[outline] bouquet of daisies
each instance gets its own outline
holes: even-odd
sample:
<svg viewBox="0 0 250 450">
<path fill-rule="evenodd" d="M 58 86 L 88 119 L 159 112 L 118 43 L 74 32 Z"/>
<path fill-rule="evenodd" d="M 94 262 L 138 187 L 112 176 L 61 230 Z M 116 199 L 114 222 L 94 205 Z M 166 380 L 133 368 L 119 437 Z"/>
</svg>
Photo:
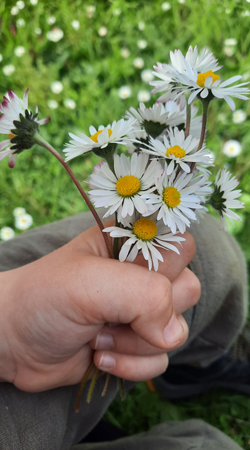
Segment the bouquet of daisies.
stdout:
<svg viewBox="0 0 250 450">
<path fill-rule="evenodd" d="M 239 182 L 225 169 L 219 170 L 213 185 L 209 178 L 211 173 L 209 169 L 213 164 L 212 152 L 206 146 L 206 126 L 210 101 L 223 98 L 234 111 L 235 105 L 232 97 L 247 100 L 249 91 L 245 83 L 235 84 L 242 76 L 235 76 L 225 81 L 220 78 L 218 62 L 206 48 L 198 55 L 198 49 L 190 47 L 185 57 L 179 49 L 170 53 L 171 64 L 157 63 L 154 73 L 158 80 L 150 82 L 154 87 L 152 93 L 162 93 L 152 108 L 146 108 L 142 102 L 137 110 L 131 107 L 121 119 L 109 125 L 89 128 L 89 136 L 82 134 L 76 135 L 69 133 L 71 139 L 64 149 L 65 159 L 40 135 L 39 126 L 46 123 L 49 119 L 38 120 L 38 107 L 34 114 L 28 110 L 28 90 L 21 101 L 11 90 L 0 105 L 0 133 L 7 134 L 9 138 L 0 144 L 0 160 L 9 157 L 9 166 L 13 168 L 19 153 L 30 148 L 36 143 L 50 151 L 65 167 L 93 214 L 103 234 L 111 258 L 132 262 L 140 253 L 148 262 L 148 268 L 157 271 L 163 258 L 160 250 L 165 249 L 179 253 L 178 247 L 185 239 L 182 235 L 194 221 L 199 222 L 208 211 L 206 205 L 210 205 L 219 212 L 222 229 L 227 225 L 226 218 L 231 221 L 242 219 L 230 209 L 243 208 L 243 203 L 238 200 L 242 192 L 236 188 Z M 102 159 L 87 181 L 90 190 L 87 195 L 66 162 L 78 156 L 92 151 Z M 115 215 L 115 226 L 105 228 L 96 211 L 99 207 L 105 209 L 104 218 Z M 194 102 L 200 101 L 202 105 L 202 116 L 198 116 L 198 108 Z M 113 239 L 113 245 L 111 246 L 108 232 Z"/>
</svg>

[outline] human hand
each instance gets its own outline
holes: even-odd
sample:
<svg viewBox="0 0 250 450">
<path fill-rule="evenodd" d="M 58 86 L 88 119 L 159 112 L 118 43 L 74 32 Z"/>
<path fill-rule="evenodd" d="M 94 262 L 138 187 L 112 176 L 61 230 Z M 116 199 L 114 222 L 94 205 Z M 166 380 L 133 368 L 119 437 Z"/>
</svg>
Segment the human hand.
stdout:
<svg viewBox="0 0 250 450">
<path fill-rule="evenodd" d="M 159 273 L 151 272 L 143 266 L 144 260 L 138 256 L 136 264 L 124 263 L 109 259 L 99 228 L 93 227 L 56 251 L 32 263 L 17 269 L 0 274 L 1 291 L 0 300 L 1 315 L 0 322 L 0 337 L 1 341 L 0 358 L 0 380 L 14 383 L 19 389 L 30 392 L 37 392 L 65 385 L 70 385 L 80 382 L 93 357 L 97 367 L 123 378 L 136 381 L 151 378 L 163 372 L 168 365 L 167 352 L 181 345 L 186 341 L 188 333 L 187 325 L 181 313 L 195 304 L 200 296 L 200 285 L 195 275 L 186 268 L 195 253 L 195 245 L 192 236 L 187 232 L 180 257 L 173 252 L 163 251 L 164 263 L 160 264 Z M 102 364 L 107 356 L 115 358 L 114 367 L 106 367 Z M 106 322 L 123 324 L 115 327 L 107 327 Z M 106 335 L 106 344 L 99 338 Z"/>
</svg>

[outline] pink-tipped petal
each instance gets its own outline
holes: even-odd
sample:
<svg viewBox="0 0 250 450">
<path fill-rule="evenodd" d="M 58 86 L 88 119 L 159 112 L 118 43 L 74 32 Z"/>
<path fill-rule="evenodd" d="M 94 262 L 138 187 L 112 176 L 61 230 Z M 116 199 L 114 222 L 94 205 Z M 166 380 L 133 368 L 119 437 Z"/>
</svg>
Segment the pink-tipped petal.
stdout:
<svg viewBox="0 0 250 450">
<path fill-rule="evenodd" d="M 16 163 L 17 158 L 17 154 L 12 154 L 9 159 L 9 160 L 8 164 L 10 168 L 14 168 L 14 167 Z"/>
<path fill-rule="evenodd" d="M 43 119 L 39 120 L 36 122 L 40 125 L 42 125 L 47 123 L 52 119 L 48 118 Z"/>
<path fill-rule="evenodd" d="M 27 109 L 28 107 L 28 97 L 29 87 L 25 92 L 23 97 L 24 109 Z"/>
</svg>

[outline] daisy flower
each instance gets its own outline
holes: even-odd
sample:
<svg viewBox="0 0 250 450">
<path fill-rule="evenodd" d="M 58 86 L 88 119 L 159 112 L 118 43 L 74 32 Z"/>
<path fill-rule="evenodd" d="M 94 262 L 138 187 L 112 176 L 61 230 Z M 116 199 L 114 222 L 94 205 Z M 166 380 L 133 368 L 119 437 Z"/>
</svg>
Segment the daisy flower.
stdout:
<svg viewBox="0 0 250 450">
<path fill-rule="evenodd" d="M 25 208 L 21 207 L 18 207 L 14 209 L 13 212 L 14 217 L 17 217 L 25 214 L 26 212 Z"/>
<path fill-rule="evenodd" d="M 15 235 L 15 234 L 14 230 L 10 227 L 3 227 L 0 231 L 0 239 L 4 241 L 6 241 L 12 239 Z"/>
<path fill-rule="evenodd" d="M 33 220 L 32 216 L 26 213 L 25 214 L 18 216 L 16 216 L 15 221 L 15 227 L 20 230 L 24 230 L 29 229 L 33 222 Z"/>
<path fill-rule="evenodd" d="M 244 203 L 236 199 L 241 196 L 241 190 L 233 190 L 238 186 L 239 182 L 236 178 L 232 176 L 230 172 L 224 169 L 222 169 L 217 173 L 214 185 L 214 191 L 210 198 L 209 203 L 214 209 L 218 210 L 220 215 L 221 221 L 221 225 L 225 230 L 225 217 L 227 217 L 232 223 L 232 219 L 238 221 L 242 220 L 238 215 L 231 210 L 231 208 L 235 209 L 239 209 L 244 207 Z"/>
<path fill-rule="evenodd" d="M 246 113 L 243 110 L 239 109 L 241 110 L 236 110 L 233 114 L 233 122 L 237 124 L 240 123 L 244 122 L 245 121 L 247 117 Z"/>
<path fill-rule="evenodd" d="M 249 89 L 245 87 L 248 83 L 240 83 L 239 85 L 229 86 L 242 78 L 242 76 L 238 75 L 230 78 L 224 82 L 217 73 L 216 75 L 211 69 L 199 74 L 196 68 L 191 69 L 187 62 L 186 64 L 187 72 L 176 76 L 175 80 L 182 85 L 176 88 L 179 92 L 183 93 L 189 91 L 191 92 L 188 101 L 189 105 L 198 94 L 203 99 L 207 98 L 211 93 L 216 98 L 223 98 L 234 112 L 235 108 L 235 104 L 231 97 L 247 100 L 246 94 L 249 94 Z"/>
<path fill-rule="evenodd" d="M 167 168 L 167 175 L 169 175 L 173 172 L 175 167 L 179 165 L 183 171 L 190 173 L 190 167 L 187 163 L 198 163 L 207 166 L 211 165 L 211 161 L 210 150 L 206 149 L 204 145 L 202 147 L 199 151 L 197 151 L 199 140 L 190 135 L 186 138 L 183 130 L 179 131 L 177 127 L 173 129 L 169 128 L 168 136 L 164 135 L 163 142 L 157 139 L 150 138 L 148 148 L 141 148 L 141 150 L 158 157 L 166 159 L 171 161 Z"/>
<path fill-rule="evenodd" d="M 226 141 L 223 147 L 223 152 L 226 156 L 231 157 L 235 157 L 239 155 L 241 153 L 242 147 L 239 141 L 235 140 L 230 140 Z"/>
<path fill-rule="evenodd" d="M 159 210 L 157 217 L 157 220 L 163 219 L 164 224 L 168 226 L 174 234 L 179 231 L 183 234 L 186 230 L 186 226 L 190 227 L 190 220 L 196 220 L 196 216 L 194 210 L 201 208 L 199 197 L 193 194 L 197 188 L 200 188 L 200 179 L 193 180 L 193 174 L 186 174 L 185 172 L 181 172 L 177 176 L 177 170 L 174 170 L 169 176 L 167 173 L 167 165 L 165 162 L 165 171 L 157 177 L 155 182 L 157 194 L 155 192 L 144 195 L 143 198 L 147 198 L 146 203 L 154 205 L 154 212 Z"/>
<path fill-rule="evenodd" d="M 137 218 L 136 216 L 126 229 L 115 227 L 109 227 L 102 230 L 105 232 L 109 232 L 110 236 L 116 238 L 123 237 L 127 238 L 126 242 L 122 245 L 119 255 L 119 259 L 121 262 L 125 261 L 133 262 L 138 254 L 143 254 L 144 259 L 148 261 L 148 267 L 150 271 L 153 267 L 156 272 L 159 266 L 159 261 L 164 262 L 162 255 L 156 247 L 167 250 L 171 250 L 179 254 L 180 254 L 179 250 L 171 243 L 175 242 L 181 244 L 185 239 L 180 236 L 173 235 L 167 227 L 162 224 L 149 218 Z"/>
<path fill-rule="evenodd" d="M 181 51 L 176 49 L 175 52 L 170 52 L 171 65 L 167 64 L 157 63 L 157 66 L 153 66 L 155 70 L 154 74 L 161 80 L 150 82 L 151 85 L 156 87 L 151 93 L 157 93 L 162 91 L 169 90 L 168 97 L 164 96 L 160 97 L 160 101 L 167 101 L 168 99 L 174 99 L 176 95 L 175 91 L 179 92 L 176 84 L 179 80 L 175 78 L 182 74 L 185 75 L 187 71 L 187 65 L 191 70 L 195 69 L 199 73 L 211 70 L 214 72 L 220 69 L 222 67 L 218 67 L 218 62 L 210 51 L 204 48 L 199 56 L 198 52 L 198 48 L 196 45 L 194 49 L 190 46 L 185 58 Z M 172 98 L 170 96 L 171 92 L 173 94 Z"/>
<path fill-rule="evenodd" d="M 155 189 L 154 184 L 155 173 L 162 168 L 160 164 L 155 160 L 150 163 L 148 168 L 149 156 L 145 154 L 141 154 L 133 153 L 131 159 L 123 154 L 120 156 L 114 154 L 114 174 L 110 169 L 107 163 L 102 164 L 95 172 L 90 175 L 89 183 L 90 191 L 90 198 L 96 207 L 102 207 L 109 208 L 104 217 L 111 215 L 117 210 L 118 216 L 119 222 L 128 215 L 131 216 L 136 209 L 140 214 L 148 214 L 150 209 L 146 205 L 145 200 L 141 198 L 142 194 L 148 193 Z"/>
<path fill-rule="evenodd" d="M 0 151 L 14 143 L 10 141 L 15 137 L 11 130 L 16 128 L 14 121 L 20 122 L 20 114 L 25 115 L 25 111 L 28 110 L 28 88 L 24 94 L 23 99 L 21 99 L 12 91 L 8 91 L 8 97 L 6 96 L 3 97 L 3 101 L 0 105 L 0 133 L 8 135 L 9 139 L 5 140 L 0 143 Z M 9 166 L 14 167 L 16 160 L 18 147 L 14 144 L 13 146 L 4 151 L 0 152 L 0 161 L 6 157 L 9 157 Z M 51 119 L 45 118 L 47 119 L 38 120 L 38 116 L 33 119 L 38 125 L 42 125 L 48 122 Z M 38 107 L 36 107 L 36 115 L 38 112 Z"/>
<path fill-rule="evenodd" d="M 125 118 L 130 119 L 136 120 L 136 126 L 141 127 L 143 126 L 148 134 L 156 138 L 165 130 L 166 126 L 166 121 L 168 117 L 169 113 L 165 111 L 164 105 L 159 103 L 155 103 L 152 107 L 146 108 L 145 104 L 141 102 L 140 107 L 136 111 L 132 106 L 126 113 Z"/>
<path fill-rule="evenodd" d="M 75 157 L 88 152 L 93 151 L 97 151 L 105 148 L 110 144 L 121 144 L 125 145 L 129 139 L 126 136 L 133 130 L 133 126 L 134 120 L 126 120 L 122 119 L 114 122 L 112 124 L 105 127 L 103 125 L 99 126 L 98 130 L 92 126 L 89 127 L 90 137 L 81 133 L 77 136 L 70 132 L 69 135 L 72 139 L 65 149 L 63 151 L 66 155 L 66 161 L 68 161 Z"/>
</svg>

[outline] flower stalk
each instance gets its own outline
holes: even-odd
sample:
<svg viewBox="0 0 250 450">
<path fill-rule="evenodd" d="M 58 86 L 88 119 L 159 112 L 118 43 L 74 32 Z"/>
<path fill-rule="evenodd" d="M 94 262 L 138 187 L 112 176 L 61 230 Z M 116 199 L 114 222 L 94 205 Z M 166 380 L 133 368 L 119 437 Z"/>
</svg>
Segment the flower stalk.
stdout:
<svg viewBox="0 0 250 450">
<path fill-rule="evenodd" d="M 79 182 L 76 178 L 73 172 L 68 165 L 61 156 L 47 141 L 43 139 L 39 133 L 36 133 L 34 137 L 34 141 L 39 145 L 43 147 L 48 150 L 52 154 L 53 154 L 64 167 L 67 171 L 78 190 L 89 208 L 95 219 L 97 224 L 101 230 L 104 241 L 110 258 L 114 258 L 111 244 L 106 234 L 102 232 L 104 230 L 104 226 L 92 204 L 84 190 L 82 188 Z"/>
</svg>

